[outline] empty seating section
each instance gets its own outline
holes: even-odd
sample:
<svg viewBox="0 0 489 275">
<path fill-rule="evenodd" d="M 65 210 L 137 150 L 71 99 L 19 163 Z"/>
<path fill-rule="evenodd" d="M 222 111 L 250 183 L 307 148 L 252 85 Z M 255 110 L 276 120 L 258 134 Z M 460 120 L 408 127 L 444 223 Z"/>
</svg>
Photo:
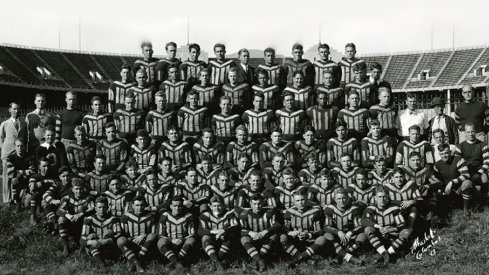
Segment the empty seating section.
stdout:
<svg viewBox="0 0 489 275">
<path fill-rule="evenodd" d="M 32 70 L 30 71 L 26 68 L 13 57 L 6 49 L 12 50 L 17 48 L 4 47 L 0 47 L 0 64 L 17 76 L 25 83 L 35 85 L 41 85 L 40 74 L 35 76 L 36 71 L 36 67 L 31 67 L 28 64 L 30 60 L 26 57 L 22 56 L 15 56 L 20 60 L 27 66 Z M 43 65 L 39 62 L 37 65 Z"/>
<path fill-rule="evenodd" d="M 392 56 L 390 63 L 385 73 L 384 78 L 387 81 L 391 83 L 392 89 L 401 89 L 405 83 L 417 61 L 420 55 L 419 53 L 415 53 L 411 54 L 396 54 Z"/>
<path fill-rule="evenodd" d="M 101 65 L 104 70 L 108 75 L 109 79 L 106 80 L 116 81 L 114 80 L 120 80 L 120 74 L 121 68 L 124 63 L 120 56 L 101 55 L 95 54 L 90 55 Z M 128 65 L 132 66 L 132 63 Z"/>
<path fill-rule="evenodd" d="M 92 83 L 93 86 L 98 90 L 107 90 L 107 92 L 110 85 L 110 83 L 106 82 L 101 82 L 97 83 Z"/>
<path fill-rule="evenodd" d="M 0 81 L 12 82 L 17 83 L 21 82 L 22 81 L 17 78 L 17 77 L 7 74 L 0 74 Z"/>
<path fill-rule="evenodd" d="M 413 78 L 417 77 L 423 70 L 429 70 L 430 79 L 419 81 L 413 81 L 409 82 L 406 88 L 422 88 L 429 87 L 433 80 L 431 77 L 436 77 L 443 66 L 451 55 L 451 51 L 446 51 L 444 52 L 428 52 L 423 55 L 422 59 L 418 65 L 412 77 Z"/>
<path fill-rule="evenodd" d="M 124 56 L 122 57 L 121 57 L 124 63 L 125 63 L 131 66 L 132 67 L 134 63 L 138 58 L 139 60 L 139 57 L 131 56 Z"/>
<path fill-rule="evenodd" d="M 378 56 L 369 56 L 361 57 L 361 59 L 365 60 L 367 67 L 367 71 L 370 72 L 370 65 L 374 62 L 376 62 L 380 64 L 384 70 L 386 69 L 386 65 L 389 58 L 389 55 L 380 55 Z"/>
<path fill-rule="evenodd" d="M 453 85 L 457 83 L 457 82 L 469 68 L 484 48 L 479 48 L 477 49 L 457 50 L 452 57 L 447 65 L 434 85 L 436 87 L 440 87 Z"/>
<path fill-rule="evenodd" d="M 74 88 L 90 89 L 91 88 L 88 84 L 75 70 L 67 61 L 60 52 L 39 50 L 35 50 L 44 61 L 46 61 L 51 68 L 56 68 L 58 74 L 68 83 Z"/>
<path fill-rule="evenodd" d="M 476 63 L 470 70 L 466 77 L 465 78 L 460 84 L 474 84 L 483 82 L 486 77 L 484 76 L 474 76 L 474 70 L 478 68 L 483 65 L 487 65 L 489 68 L 489 49 L 486 49 L 486 50 L 479 60 Z"/>
<path fill-rule="evenodd" d="M 84 77 L 86 79 L 91 82 L 92 82 L 92 78 L 89 73 L 89 71 L 96 71 L 104 77 L 103 73 L 97 65 L 90 57 L 88 54 L 68 53 L 61 53 L 63 54 L 67 57 Z"/>
</svg>

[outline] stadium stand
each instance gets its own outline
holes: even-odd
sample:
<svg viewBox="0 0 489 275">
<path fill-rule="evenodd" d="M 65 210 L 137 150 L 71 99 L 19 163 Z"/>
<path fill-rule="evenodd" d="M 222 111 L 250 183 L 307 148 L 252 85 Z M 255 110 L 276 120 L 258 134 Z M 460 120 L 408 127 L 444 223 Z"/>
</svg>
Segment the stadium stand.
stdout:
<svg viewBox="0 0 489 275">
<path fill-rule="evenodd" d="M 439 52 L 426 52 L 422 57 L 414 72 L 410 77 L 409 81 L 404 88 L 410 89 L 430 87 L 434 79 L 448 60 L 452 53 L 452 51 L 441 51 Z M 420 76 L 425 72 L 425 76 Z"/>
<path fill-rule="evenodd" d="M 459 84 L 463 85 L 466 84 L 477 84 L 483 82 L 487 82 L 487 77 L 489 66 L 489 49 L 486 47 L 483 53 L 471 68 L 465 77 Z M 484 68 L 485 72 L 482 70 L 479 71 L 480 75 L 476 74 L 476 70 Z"/>
<path fill-rule="evenodd" d="M 439 87 L 448 86 L 457 82 L 454 81 L 461 79 L 460 78 L 469 68 L 479 55 L 484 49 L 482 48 L 477 48 L 475 49 L 457 50 L 449 61 L 447 65 L 438 78 L 434 85 Z"/>
<path fill-rule="evenodd" d="M 98 64 L 103 68 L 103 71 L 106 75 L 107 79 L 111 81 L 118 80 L 120 79 L 120 74 L 121 68 L 124 63 L 124 62 L 120 56 L 116 56 L 99 54 L 90 54 L 91 58 Z"/>
<path fill-rule="evenodd" d="M 384 78 L 391 83 L 392 89 L 402 89 L 407 79 L 410 75 L 417 62 L 420 57 L 420 53 L 410 53 L 406 54 L 394 54 L 391 59 L 387 68 L 385 68 Z"/>
</svg>

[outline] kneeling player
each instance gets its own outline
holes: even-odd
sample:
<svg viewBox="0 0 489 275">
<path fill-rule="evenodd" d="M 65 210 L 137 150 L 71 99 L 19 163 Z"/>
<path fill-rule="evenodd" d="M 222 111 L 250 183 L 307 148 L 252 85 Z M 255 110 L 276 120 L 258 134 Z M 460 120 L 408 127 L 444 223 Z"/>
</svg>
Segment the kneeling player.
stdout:
<svg viewBox="0 0 489 275">
<path fill-rule="evenodd" d="M 125 256 L 130 262 L 130 272 L 135 267 L 138 273 L 145 272 L 140 262 L 144 262 L 147 258 L 147 255 L 156 241 L 157 237 L 155 228 L 156 224 L 155 213 L 151 212 L 145 210 L 146 204 L 146 200 L 141 196 L 136 196 L 132 201 L 132 210 L 124 213 L 121 218 L 122 236 L 117 240 L 117 244 Z"/>
<path fill-rule="evenodd" d="M 365 228 L 365 234 L 373 246 L 381 256 L 376 262 L 386 265 L 391 261 L 391 257 L 397 253 L 401 247 L 407 240 L 409 236 L 409 232 L 405 227 L 405 221 L 402 215 L 400 207 L 390 204 L 388 190 L 382 186 L 377 186 L 375 194 L 375 205 L 367 207 L 364 211 L 362 219 L 362 224 Z M 384 243 L 389 243 L 390 247 L 386 250 Z"/>
<path fill-rule="evenodd" d="M 304 189 L 294 195 L 294 206 L 284 212 L 284 221 L 285 233 L 280 236 L 280 241 L 286 252 L 293 257 L 293 261 L 289 264 L 289 268 L 295 268 L 298 264 L 307 260 L 326 246 L 326 239 L 322 236 L 323 232 L 321 228 L 321 219 L 322 213 L 320 208 L 311 206 L 308 202 L 306 190 Z M 300 248 L 303 252 L 298 252 Z"/>
<path fill-rule="evenodd" d="M 195 227 L 194 220 L 191 214 L 187 212 L 184 212 L 184 199 L 180 196 L 174 196 L 171 201 L 171 212 L 164 212 L 160 218 L 158 234 L 160 235 L 157 245 L 159 252 L 170 261 L 170 267 L 174 267 L 178 264 L 179 265 L 186 264 L 189 259 L 189 253 L 196 247 L 197 243 L 195 236 Z"/>
<path fill-rule="evenodd" d="M 325 215 L 325 220 L 324 227 L 326 240 L 333 242 L 334 248 L 340 261 L 343 259 L 356 265 L 363 265 L 363 261 L 353 256 L 352 253 L 366 242 L 367 240 L 361 225 L 361 209 L 356 206 L 352 206 L 348 193 L 346 190 L 340 187 L 335 190 L 334 199 L 337 205 L 327 205 L 324 211 Z"/>
</svg>

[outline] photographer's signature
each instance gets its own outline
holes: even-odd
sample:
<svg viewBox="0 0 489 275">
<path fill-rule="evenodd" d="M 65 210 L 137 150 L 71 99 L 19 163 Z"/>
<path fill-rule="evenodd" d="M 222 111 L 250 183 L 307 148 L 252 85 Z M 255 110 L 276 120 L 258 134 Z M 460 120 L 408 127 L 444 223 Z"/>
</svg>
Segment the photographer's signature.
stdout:
<svg viewBox="0 0 489 275">
<path fill-rule="evenodd" d="M 424 236 L 416 238 L 411 248 L 410 255 L 415 255 L 416 260 L 421 260 L 423 256 L 423 255 L 428 253 L 430 256 L 434 256 L 436 254 L 436 250 L 434 246 L 441 240 L 440 236 L 436 236 L 434 230 L 430 228 L 428 232 L 425 232 Z"/>
</svg>

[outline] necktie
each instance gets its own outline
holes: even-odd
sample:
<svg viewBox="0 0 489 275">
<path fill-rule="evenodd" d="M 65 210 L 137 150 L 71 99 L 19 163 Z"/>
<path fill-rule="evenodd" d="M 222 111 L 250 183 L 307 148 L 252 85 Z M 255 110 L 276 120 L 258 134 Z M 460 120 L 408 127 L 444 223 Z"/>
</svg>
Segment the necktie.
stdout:
<svg viewBox="0 0 489 275">
<path fill-rule="evenodd" d="M 17 120 L 15 120 L 14 125 L 16 130 L 18 131 L 19 129 L 19 121 Z"/>
</svg>

